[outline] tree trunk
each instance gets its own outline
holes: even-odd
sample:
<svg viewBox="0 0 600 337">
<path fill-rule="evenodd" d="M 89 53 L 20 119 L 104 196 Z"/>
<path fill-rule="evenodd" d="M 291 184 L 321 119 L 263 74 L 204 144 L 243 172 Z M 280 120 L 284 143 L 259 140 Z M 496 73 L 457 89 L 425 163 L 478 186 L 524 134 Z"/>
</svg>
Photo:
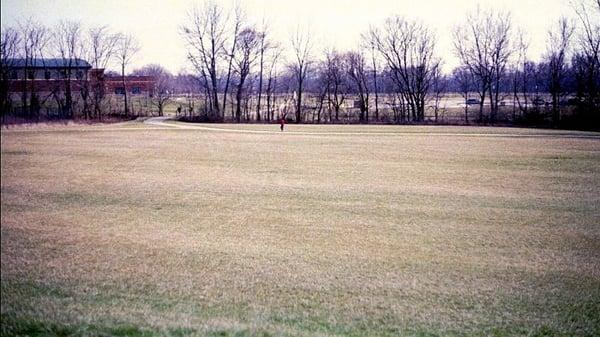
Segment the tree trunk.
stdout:
<svg viewBox="0 0 600 337">
<path fill-rule="evenodd" d="M 236 98 L 236 119 L 237 123 L 240 123 L 241 121 L 241 104 L 242 99 L 243 83 L 241 79 L 240 82 L 237 87 Z"/>
<path fill-rule="evenodd" d="M 27 77 L 28 73 L 28 69 L 26 66 L 24 70 L 25 71 L 23 83 L 23 89 L 21 99 L 22 103 L 21 110 L 22 117 L 24 117 L 28 114 L 27 103 L 28 92 L 27 89 L 28 79 Z"/>
<path fill-rule="evenodd" d="M 465 92 L 465 107 L 464 111 L 465 115 L 465 124 L 469 125 L 468 116 L 468 106 L 467 102 L 468 98 L 468 92 Z"/>
<path fill-rule="evenodd" d="M 375 104 L 375 118 L 377 122 L 379 119 L 378 100 L 378 94 L 377 75 L 377 71 L 375 59 L 373 56 L 373 76 L 374 84 Z"/>
<path fill-rule="evenodd" d="M 128 106 L 127 91 L 125 79 L 125 65 L 126 64 L 122 63 L 122 82 L 124 93 L 124 109 L 125 117 L 128 117 L 128 111 L 129 113 Z"/>
<path fill-rule="evenodd" d="M 559 100 L 558 95 L 557 93 L 553 93 L 552 96 L 552 117 L 554 126 L 556 126 L 559 124 L 560 120 Z"/>
<path fill-rule="evenodd" d="M 303 85 L 303 79 L 300 79 L 298 85 L 297 103 L 296 116 L 296 123 L 300 123 L 301 121 L 301 104 Z"/>
<path fill-rule="evenodd" d="M 365 90 L 366 88 L 365 97 L 365 116 L 366 122 L 368 125 L 369 121 L 369 95 L 368 86 L 369 85 L 365 84 Z"/>
<path fill-rule="evenodd" d="M 479 110 L 479 123 L 483 123 L 484 119 L 483 118 L 483 111 L 485 98 L 486 92 L 486 88 L 484 87 L 482 91 L 482 92 L 479 93 L 480 97 Z"/>
<path fill-rule="evenodd" d="M 266 93 L 267 97 L 266 96 L 267 102 L 267 119 L 269 122 L 273 120 L 273 116 L 271 115 L 271 111 L 272 91 L 272 77 L 270 73 L 267 83 Z"/>
<path fill-rule="evenodd" d="M 263 66 L 264 60 L 263 62 L 264 56 L 264 35 L 261 40 L 261 45 L 259 71 L 259 78 L 258 93 L 257 102 L 256 119 L 259 123 L 261 120 L 261 116 L 260 112 L 261 104 L 262 86 L 263 80 Z"/>
<path fill-rule="evenodd" d="M 325 97 L 325 93 L 324 93 L 320 95 L 319 106 L 317 116 L 317 123 L 320 124 L 321 120 L 321 115 L 323 104 L 323 102 Z"/>
<path fill-rule="evenodd" d="M 218 92 L 216 74 L 213 69 L 213 73 L 211 73 L 212 92 L 213 98 L 214 106 L 216 110 L 215 111 L 211 111 L 211 115 L 215 114 L 220 117 L 220 108 L 218 98 Z"/>
<path fill-rule="evenodd" d="M 230 57 L 228 68 L 228 70 L 226 80 L 224 91 L 223 102 L 222 120 L 224 120 L 225 119 L 226 105 L 228 89 L 229 88 L 231 72 L 233 57 Z M 232 56 L 234 51 L 235 46 L 235 42 L 233 47 L 232 48 L 232 52 Z"/>
<path fill-rule="evenodd" d="M 22 103 L 21 110 L 21 114 L 24 118 L 27 114 L 27 91 L 26 87 L 27 85 L 26 81 L 24 82 L 23 91 L 21 97 L 21 105 Z"/>
<path fill-rule="evenodd" d="M 74 117 L 73 108 L 72 93 L 71 82 L 72 69 L 69 67 L 67 71 L 66 86 L 65 91 L 65 95 L 67 114 L 69 118 L 73 118 Z"/>
</svg>

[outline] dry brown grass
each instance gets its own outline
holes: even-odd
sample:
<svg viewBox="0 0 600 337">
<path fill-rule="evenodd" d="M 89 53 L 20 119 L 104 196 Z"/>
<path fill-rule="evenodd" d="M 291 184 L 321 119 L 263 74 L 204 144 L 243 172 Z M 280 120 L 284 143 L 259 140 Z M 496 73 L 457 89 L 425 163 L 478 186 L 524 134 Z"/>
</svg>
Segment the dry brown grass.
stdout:
<svg viewBox="0 0 600 337">
<path fill-rule="evenodd" d="M 442 127 L 288 126 L 289 133 L 258 134 L 154 127 L 130 123 L 96 130 L 87 128 L 32 132 L 2 131 L 1 207 L 2 334 L 62 330 L 75 334 L 162 334 L 387 335 L 493 335 L 562 334 L 591 335 L 600 332 L 600 142 L 597 135 L 534 130 Z M 273 125 L 219 125 L 223 128 L 274 130 Z M 490 137 L 461 134 L 495 133 Z"/>
</svg>

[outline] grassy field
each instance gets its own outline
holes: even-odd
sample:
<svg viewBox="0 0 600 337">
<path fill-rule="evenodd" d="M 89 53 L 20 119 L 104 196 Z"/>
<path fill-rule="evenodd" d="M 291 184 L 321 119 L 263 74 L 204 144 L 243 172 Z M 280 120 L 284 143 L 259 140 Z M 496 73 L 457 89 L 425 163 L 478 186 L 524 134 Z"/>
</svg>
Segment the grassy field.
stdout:
<svg viewBox="0 0 600 337">
<path fill-rule="evenodd" d="M 495 128 L 364 126 L 288 126 L 288 132 L 245 132 L 278 130 L 278 125 L 213 125 L 219 130 L 151 126 L 133 122 L 106 126 L 73 126 L 2 130 L 1 147 L 1 335 L 50 335 L 185 336 L 189 335 L 328 336 L 344 335 L 469 336 L 598 336 L 600 332 L 600 135 L 587 133 Z"/>
</svg>

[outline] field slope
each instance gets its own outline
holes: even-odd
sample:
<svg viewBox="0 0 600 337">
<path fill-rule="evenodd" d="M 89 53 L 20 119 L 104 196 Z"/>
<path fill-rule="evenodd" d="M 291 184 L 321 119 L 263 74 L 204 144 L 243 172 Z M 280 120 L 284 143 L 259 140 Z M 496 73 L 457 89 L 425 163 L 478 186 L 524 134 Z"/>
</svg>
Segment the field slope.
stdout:
<svg viewBox="0 0 600 337">
<path fill-rule="evenodd" d="M 519 129 L 371 126 L 288 126 L 288 132 L 280 133 L 277 125 L 206 125 L 197 127 L 170 122 L 153 124 L 127 123 L 110 126 L 74 126 L 3 130 L 1 144 L 1 335 L 109 335 L 126 336 L 248 335 L 303 336 L 368 335 L 435 336 L 458 335 L 591 336 L 600 334 L 600 134 Z"/>
</svg>

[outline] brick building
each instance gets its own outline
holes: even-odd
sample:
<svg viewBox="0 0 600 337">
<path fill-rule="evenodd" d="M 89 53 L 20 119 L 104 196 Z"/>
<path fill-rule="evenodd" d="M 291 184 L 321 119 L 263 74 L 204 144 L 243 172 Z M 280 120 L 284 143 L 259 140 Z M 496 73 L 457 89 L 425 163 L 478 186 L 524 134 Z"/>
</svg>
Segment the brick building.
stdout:
<svg viewBox="0 0 600 337">
<path fill-rule="evenodd" d="M 153 95 L 157 79 L 151 76 L 125 76 L 124 86 L 122 76 L 106 76 L 103 69 L 94 69 L 87 61 L 79 59 L 43 58 L 41 59 L 8 59 L 2 66 L 6 71 L 8 79 L 8 93 L 16 93 L 33 90 L 40 93 L 51 92 L 63 89 L 69 82 L 72 92 L 78 92 L 88 87 L 100 85 L 104 88 L 106 94 L 124 94 L 125 89 L 131 95 Z"/>
<path fill-rule="evenodd" d="M 126 88 L 128 94 L 137 95 L 143 94 L 151 96 L 153 95 L 156 83 L 156 78 L 152 76 L 125 76 L 125 85 L 121 76 L 104 76 L 104 86 L 107 94 L 123 95 Z"/>
<path fill-rule="evenodd" d="M 6 75 L 8 78 L 8 91 L 13 93 L 34 90 L 37 92 L 51 92 L 64 87 L 69 81 L 73 91 L 80 91 L 83 86 L 91 81 L 97 83 L 96 72 L 91 71 L 91 65 L 84 60 L 78 59 L 73 59 L 69 60 L 63 59 L 49 58 L 47 59 L 9 59 L 2 65 L 5 69 Z M 96 75 L 91 78 L 90 74 Z"/>
</svg>

